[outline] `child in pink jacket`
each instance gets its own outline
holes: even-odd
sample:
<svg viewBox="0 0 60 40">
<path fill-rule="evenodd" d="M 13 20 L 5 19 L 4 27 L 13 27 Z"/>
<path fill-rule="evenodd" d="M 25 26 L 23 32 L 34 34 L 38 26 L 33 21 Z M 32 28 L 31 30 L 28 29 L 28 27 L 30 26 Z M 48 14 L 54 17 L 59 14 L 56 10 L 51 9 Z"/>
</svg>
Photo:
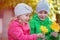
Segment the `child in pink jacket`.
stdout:
<svg viewBox="0 0 60 40">
<path fill-rule="evenodd" d="M 14 20 L 10 22 L 8 30 L 8 40 L 38 40 L 36 39 L 41 37 L 44 38 L 43 34 L 31 34 L 30 36 L 30 28 L 28 23 L 29 17 L 29 16 L 33 11 L 31 7 L 23 3 L 21 3 L 17 5 L 14 10 L 16 18 L 17 19 L 12 19 Z"/>
</svg>

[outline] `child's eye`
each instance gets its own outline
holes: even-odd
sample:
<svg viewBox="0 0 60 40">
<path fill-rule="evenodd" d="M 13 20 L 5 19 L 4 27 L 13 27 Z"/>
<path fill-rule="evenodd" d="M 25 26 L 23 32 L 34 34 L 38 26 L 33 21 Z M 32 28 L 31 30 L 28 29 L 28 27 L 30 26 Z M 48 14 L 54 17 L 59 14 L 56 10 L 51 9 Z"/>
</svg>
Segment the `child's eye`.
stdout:
<svg viewBox="0 0 60 40">
<path fill-rule="evenodd" d="M 48 14 L 46 13 L 48 12 L 44 11 L 45 14 Z"/>
<path fill-rule="evenodd" d="M 41 10 L 39 13 L 42 14 Z"/>
<path fill-rule="evenodd" d="M 28 16 L 27 14 L 26 16 Z"/>
<path fill-rule="evenodd" d="M 31 14 L 26 14 L 26 16 L 29 16 Z"/>
</svg>

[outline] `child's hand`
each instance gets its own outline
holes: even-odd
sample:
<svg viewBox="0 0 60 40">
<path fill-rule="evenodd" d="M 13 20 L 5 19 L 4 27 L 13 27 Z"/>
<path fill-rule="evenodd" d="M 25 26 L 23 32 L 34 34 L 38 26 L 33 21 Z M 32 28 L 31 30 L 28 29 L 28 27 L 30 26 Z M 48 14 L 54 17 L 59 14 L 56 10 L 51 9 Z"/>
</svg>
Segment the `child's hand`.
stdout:
<svg viewBox="0 0 60 40">
<path fill-rule="evenodd" d="M 38 34 L 37 34 L 39 38 L 44 38 L 46 36 L 44 34 L 40 33 Z"/>
<path fill-rule="evenodd" d="M 51 35 L 55 37 L 59 36 L 58 35 L 58 33 L 56 32 L 52 32 Z"/>
<path fill-rule="evenodd" d="M 46 40 L 44 37 L 42 40 Z"/>
</svg>

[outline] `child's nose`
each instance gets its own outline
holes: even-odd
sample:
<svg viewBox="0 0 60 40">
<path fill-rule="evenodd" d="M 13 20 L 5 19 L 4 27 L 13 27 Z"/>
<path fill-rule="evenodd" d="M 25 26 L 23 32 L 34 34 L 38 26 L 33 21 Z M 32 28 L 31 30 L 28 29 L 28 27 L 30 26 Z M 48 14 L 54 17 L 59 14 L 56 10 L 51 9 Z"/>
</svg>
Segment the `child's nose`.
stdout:
<svg viewBox="0 0 60 40">
<path fill-rule="evenodd" d="M 29 20 L 29 17 L 28 18 Z"/>
</svg>

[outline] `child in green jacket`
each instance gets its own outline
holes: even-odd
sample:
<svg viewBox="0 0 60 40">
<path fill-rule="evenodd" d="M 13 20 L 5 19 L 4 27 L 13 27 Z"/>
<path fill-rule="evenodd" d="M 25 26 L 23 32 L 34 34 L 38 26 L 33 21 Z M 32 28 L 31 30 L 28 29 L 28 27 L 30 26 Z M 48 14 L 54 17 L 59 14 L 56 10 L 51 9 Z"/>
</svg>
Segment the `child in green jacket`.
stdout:
<svg viewBox="0 0 60 40">
<path fill-rule="evenodd" d="M 49 5 L 45 0 L 41 0 L 38 4 L 36 8 L 36 12 L 32 18 L 29 22 L 31 30 L 30 29 L 31 34 L 35 34 L 34 33 L 38 34 L 39 33 L 44 34 L 45 38 L 38 38 L 38 40 L 60 40 L 58 38 L 59 26 L 56 22 L 52 22 L 48 17 L 49 11 L 50 13 Z M 41 35 L 41 37 L 42 37 L 42 36 Z"/>
</svg>

